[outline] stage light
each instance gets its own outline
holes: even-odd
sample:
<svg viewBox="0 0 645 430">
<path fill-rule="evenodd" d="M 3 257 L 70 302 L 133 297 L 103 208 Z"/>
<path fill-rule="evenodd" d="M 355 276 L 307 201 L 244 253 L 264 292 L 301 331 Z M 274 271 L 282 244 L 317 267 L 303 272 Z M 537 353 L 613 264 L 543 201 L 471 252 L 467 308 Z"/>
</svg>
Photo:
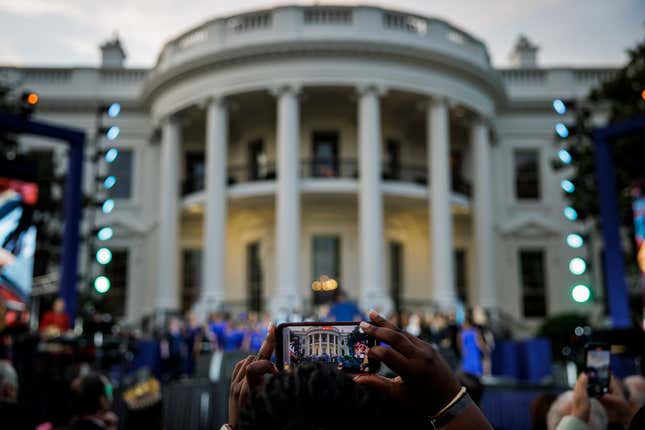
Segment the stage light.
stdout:
<svg viewBox="0 0 645 430">
<path fill-rule="evenodd" d="M 560 99 L 555 99 L 552 104 L 554 109 L 556 113 L 560 115 L 564 115 L 566 113 L 567 109 L 565 102 L 564 102 Z"/>
<path fill-rule="evenodd" d="M 571 221 L 576 221 L 578 218 L 578 214 L 576 210 L 572 207 L 568 206 L 564 208 L 563 213 L 566 219 L 567 219 Z"/>
<path fill-rule="evenodd" d="M 575 257 L 569 261 L 569 269 L 572 274 L 577 275 L 581 275 L 585 273 L 587 268 L 587 264 L 586 262 L 583 258 L 579 257 Z"/>
<path fill-rule="evenodd" d="M 120 132 L 120 128 L 117 126 L 111 126 L 105 130 L 105 137 L 110 141 L 114 140 L 119 136 Z"/>
<path fill-rule="evenodd" d="M 644 100 L 645 102 L 645 89 L 641 92 L 641 96 L 642 100 Z"/>
<path fill-rule="evenodd" d="M 111 251 L 107 248 L 103 247 L 104 248 L 99 248 L 96 253 L 96 260 L 99 264 L 104 265 L 109 264 L 112 259 L 112 255 Z"/>
<path fill-rule="evenodd" d="M 117 158 L 119 153 L 118 149 L 114 148 L 109 148 L 106 152 L 104 157 L 106 162 L 110 163 L 114 162 Z"/>
<path fill-rule="evenodd" d="M 582 284 L 576 284 L 571 290 L 571 296 L 574 301 L 578 303 L 584 303 L 588 302 L 591 298 L 591 291 L 588 285 Z"/>
<path fill-rule="evenodd" d="M 558 157 L 562 163 L 566 164 L 570 164 L 572 161 L 572 157 L 570 153 L 565 149 L 560 149 L 558 152 Z"/>
<path fill-rule="evenodd" d="M 37 93 L 31 92 L 26 95 L 26 100 L 27 104 L 34 106 L 35 105 L 39 102 L 39 97 Z"/>
<path fill-rule="evenodd" d="M 570 136 L 569 135 L 569 130 L 567 126 L 563 123 L 557 123 L 555 127 L 555 131 L 556 133 L 560 138 L 565 139 Z"/>
<path fill-rule="evenodd" d="M 562 180 L 560 184 L 562 189 L 567 193 L 573 193 L 575 190 L 575 185 L 570 180 L 564 179 L 566 180 Z"/>
<path fill-rule="evenodd" d="M 113 236 L 113 229 L 110 227 L 103 227 L 98 230 L 97 235 L 97 239 L 101 241 L 106 241 L 112 238 Z"/>
<path fill-rule="evenodd" d="M 97 292 L 101 294 L 107 293 L 109 291 L 111 284 L 110 279 L 105 276 L 102 275 L 95 278 L 94 283 L 94 287 Z"/>
<path fill-rule="evenodd" d="M 116 178 L 114 175 L 110 175 L 105 178 L 103 182 L 104 187 L 109 190 L 109 189 L 113 188 L 116 183 Z"/>
<path fill-rule="evenodd" d="M 102 208 L 102 212 L 105 214 L 107 214 L 111 213 L 114 208 L 115 204 L 113 199 L 108 199 L 104 201 L 101 208 Z"/>
<path fill-rule="evenodd" d="M 118 116 L 121 110 L 121 105 L 116 102 L 109 105 L 106 110 L 107 114 L 110 118 L 114 118 Z"/>
<path fill-rule="evenodd" d="M 575 249 L 580 248 L 584 245 L 584 241 L 583 237 L 579 234 L 575 233 L 572 233 L 567 236 L 566 241 L 567 245 L 570 247 Z"/>
</svg>

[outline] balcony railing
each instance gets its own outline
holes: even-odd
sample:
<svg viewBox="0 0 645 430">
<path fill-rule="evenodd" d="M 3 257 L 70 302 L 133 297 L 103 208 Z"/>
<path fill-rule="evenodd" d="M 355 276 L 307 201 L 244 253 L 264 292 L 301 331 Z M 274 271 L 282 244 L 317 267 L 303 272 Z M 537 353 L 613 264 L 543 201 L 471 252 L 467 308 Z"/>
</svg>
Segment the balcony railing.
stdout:
<svg viewBox="0 0 645 430">
<path fill-rule="evenodd" d="M 306 178 L 343 178 L 358 179 L 358 160 L 354 159 L 341 159 L 319 158 L 314 158 L 310 159 L 305 159 L 301 160 L 301 177 Z"/>
<path fill-rule="evenodd" d="M 300 164 L 300 174 L 301 178 L 331 179 L 336 178 L 359 179 L 358 159 L 345 159 L 313 158 L 311 159 L 301 159 Z M 228 185 L 261 181 L 271 181 L 277 179 L 277 171 L 275 161 L 253 165 L 249 164 L 231 165 L 228 169 Z M 428 172 L 426 166 L 420 165 L 383 163 L 382 170 L 382 180 L 387 181 L 394 181 L 418 184 L 424 186 L 428 185 Z M 187 178 L 182 184 L 182 196 L 204 189 L 205 183 L 203 175 L 194 175 Z M 452 191 L 469 196 L 471 193 L 471 184 L 453 171 L 452 180 Z"/>
</svg>

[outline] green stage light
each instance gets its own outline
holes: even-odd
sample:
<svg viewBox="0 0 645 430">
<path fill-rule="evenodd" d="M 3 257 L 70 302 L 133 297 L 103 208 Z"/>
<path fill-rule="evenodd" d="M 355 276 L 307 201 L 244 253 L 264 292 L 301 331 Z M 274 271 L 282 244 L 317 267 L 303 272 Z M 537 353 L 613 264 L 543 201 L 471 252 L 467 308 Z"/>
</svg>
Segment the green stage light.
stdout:
<svg viewBox="0 0 645 430">
<path fill-rule="evenodd" d="M 584 241 L 583 237 L 579 234 L 575 233 L 572 233 L 567 236 L 566 241 L 567 245 L 572 248 L 576 248 L 574 249 L 580 248 L 584 245 Z"/>
<path fill-rule="evenodd" d="M 573 300 L 577 303 L 584 303 L 588 302 L 591 298 L 591 291 L 588 285 L 582 284 L 577 284 L 572 288 L 570 293 Z"/>
<path fill-rule="evenodd" d="M 94 287 L 97 292 L 101 294 L 104 294 L 108 292 L 111 286 L 111 283 L 108 277 L 102 275 L 95 278 L 94 283 Z"/>
<path fill-rule="evenodd" d="M 585 273 L 587 268 L 587 264 L 585 260 L 583 258 L 579 257 L 575 257 L 570 260 L 569 265 L 569 269 L 572 274 L 577 275 L 581 275 Z"/>
<path fill-rule="evenodd" d="M 112 255 L 111 251 L 107 248 L 103 247 L 104 248 L 99 248 L 96 253 L 96 260 L 99 264 L 104 265 L 109 264 L 112 259 Z"/>
</svg>

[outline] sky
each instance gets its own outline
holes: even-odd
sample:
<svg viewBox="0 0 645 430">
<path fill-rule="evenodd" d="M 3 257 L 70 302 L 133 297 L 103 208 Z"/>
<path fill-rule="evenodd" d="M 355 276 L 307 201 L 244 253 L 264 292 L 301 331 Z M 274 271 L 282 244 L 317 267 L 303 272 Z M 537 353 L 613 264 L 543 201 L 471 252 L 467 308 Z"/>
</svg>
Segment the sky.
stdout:
<svg viewBox="0 0 645 430">
<path fill-rule="evenodd" d="M 509 66 L 509 53 L 519 34 L 523 34 L 540 47 L 538 62 L 542 66 L 617 66 L 626 63 L 626 49 L 645 39 L 645 0 L 430 0 L 336 1 L 210 0 L 0 0 L 0 65 L 45 66 L 97 66 L 100 61 L 99 45 L 117 32 L 128 55 L 126 65 L 130 67 L 152 67 L 164 42 L 185 31 L 213 17 L 254 9 L 284 4 L 368 4 L 409 11 L 446 20 L 487 43 L 494 66 L 501 67 Z"/>
</svg>

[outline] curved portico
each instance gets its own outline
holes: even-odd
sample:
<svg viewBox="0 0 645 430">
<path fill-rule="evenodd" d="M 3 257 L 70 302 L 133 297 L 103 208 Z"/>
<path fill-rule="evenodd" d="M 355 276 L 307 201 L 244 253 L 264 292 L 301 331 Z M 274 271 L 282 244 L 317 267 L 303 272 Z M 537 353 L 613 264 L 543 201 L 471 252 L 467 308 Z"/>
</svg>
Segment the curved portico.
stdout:
<svg viewBox="0 0 645 430">
<path fill-rule="evenodd" d="M 156 304 L 162 308 L 179 308 L 177 249 L 182 210 L 198 208 L 202 214 L 203 253 L 201 309 L 212 310 L 227 302 L 227 220 L 230 207 L 244 201 L 262 201 L 274 214 L 273 290 L 267 291 L 273 311 L 302 309 L 307 284 L 303 282 L 301 247 L 302 211 L 312 197 L 325 195 L 330 203 L 348 197 L 356 209 L 357 294 L 363 307 L 389 312 L 393 307 L 386 283 L 384 208 L 409 204 L 424 212 L 428 235 L 427 298 L 444 308 L 455 305 L 453 254 L 453 218 L 459 209 L 471 219 L 476 254 L 476 302 L 495 307 L 489 121 L 504 96 L 481 43 L 441 21 L 374 8 L 327 8 L 287 7 L 212 21 L 167 44 L 143 93 L 161 130 L 161 184 L 159 262 Z M 200 140 L 205 156 L 204 183 L 179 190 L 181 149 Z M 322 156 L 306 148 L 313 130 L 328 131 L 347 121 L 338 153 Z M 246 128 L 268 141 L 264 166 L 238 168 L 239 147 L 249 140 Z M 393 162 L 387 148 L 389 136 L 401 136 L 398 142 L 406 162 Z M 451 149 L 459 146 L 471 165 L 454 169 Z M 381 41 L 381 31 L 402 32 Z M 231 22 L 244 26 L 244 31 L 237 31 Z"/>
</svg>

